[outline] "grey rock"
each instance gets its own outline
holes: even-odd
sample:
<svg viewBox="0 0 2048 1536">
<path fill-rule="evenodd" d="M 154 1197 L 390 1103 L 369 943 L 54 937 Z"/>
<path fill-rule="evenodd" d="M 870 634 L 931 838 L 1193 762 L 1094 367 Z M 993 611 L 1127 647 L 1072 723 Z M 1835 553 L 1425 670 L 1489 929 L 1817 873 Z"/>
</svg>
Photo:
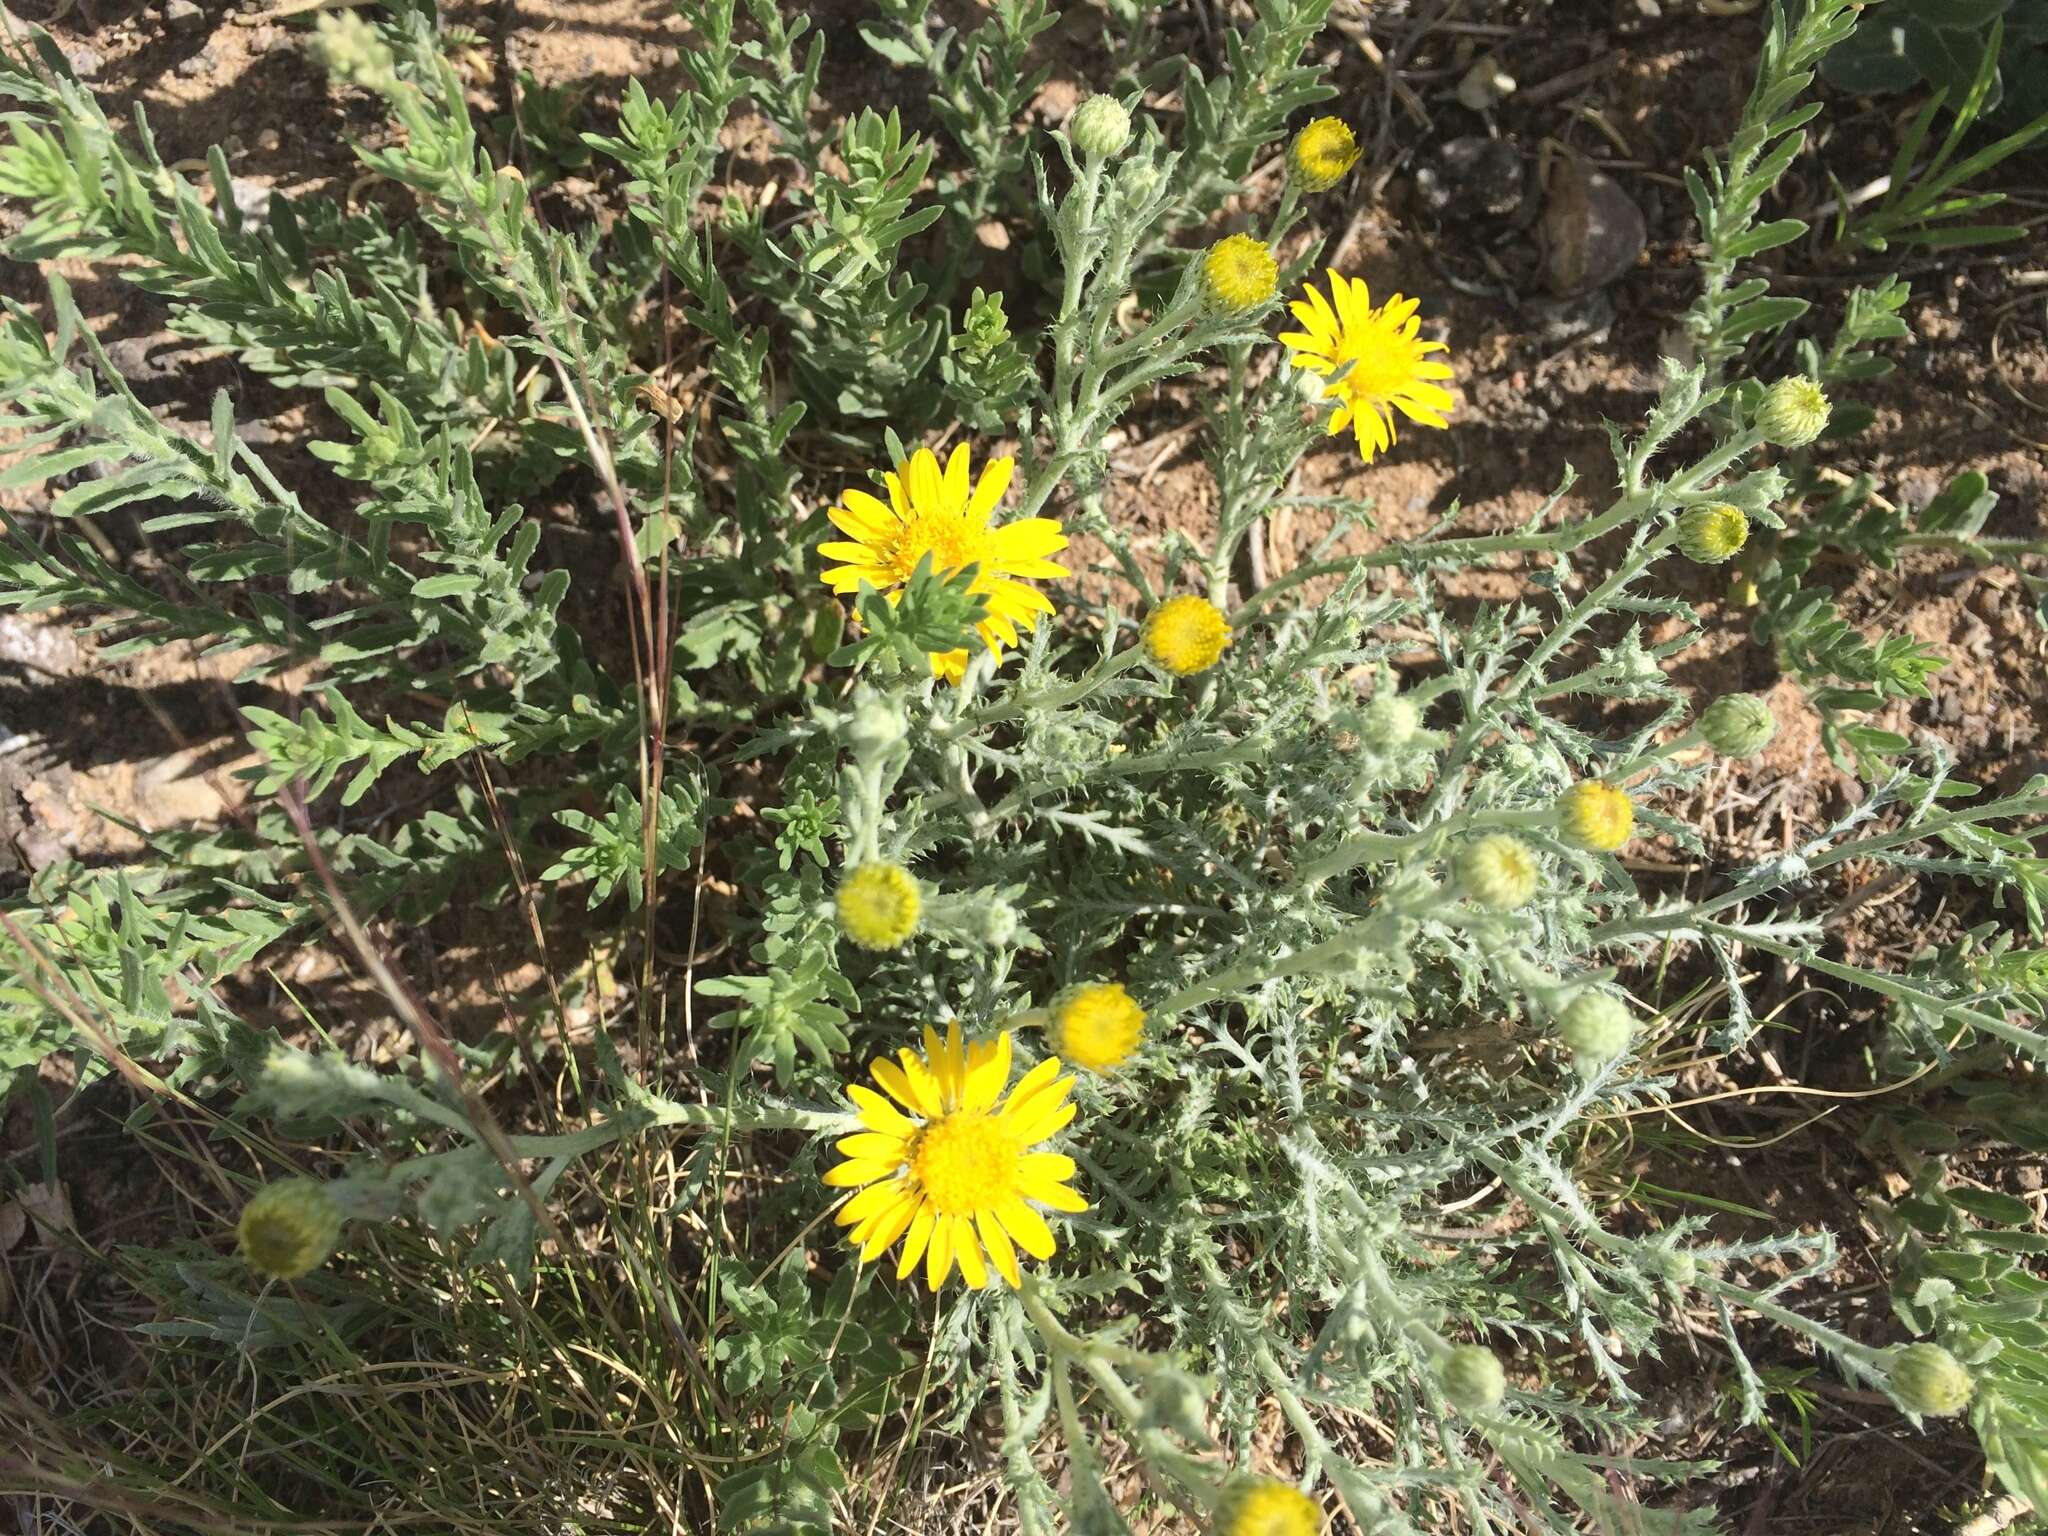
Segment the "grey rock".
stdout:
<svg viewBox="0 0 2048 1536">
<path fill-rule="evenodd" d="M 193 0 L 166 0 L 163 13 L 166 25 L 173 32 L 192 33 L 207 27 L 207 21 L 204 9 Z"/>
<path fill-rule="evenodd" d="M 100 74 L 106 63 L 104 55 L 88 45 L 78 45 L 66 50 L 66 55 L 73 72 L 82 80 L 95 78 Z"/>
<path fill-rule="evenodd" d="M 1414 187 L 1424 207 L 1444 218 L 1470 220 L 1504 217 L 1514 212 L 1523 200 L 1525 175 L 1522 152 L 1510 141 L 1477 135 L 1447 141 L 1415 174 Z"/>
</svg>

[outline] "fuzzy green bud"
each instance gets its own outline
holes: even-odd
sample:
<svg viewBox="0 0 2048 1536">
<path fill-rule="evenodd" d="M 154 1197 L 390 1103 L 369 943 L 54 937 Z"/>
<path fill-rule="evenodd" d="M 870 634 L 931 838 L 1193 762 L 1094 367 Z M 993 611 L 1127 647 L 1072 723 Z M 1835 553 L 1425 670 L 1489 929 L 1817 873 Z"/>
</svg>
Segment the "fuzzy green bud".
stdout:
<svg viewBox="0 0 2048 1536">
<path fill-rule="evenodd" d="M 1383 758 L 1397 756 L 1413 741 L 1420 729 L 1420 713 L 1411 701 L 1385 687 L 1366 703 L 1357 715 L 1357 727 L 1361 748 L 1374 755 Z"/>
<path fill-rule="evenodd" d="M 1465 845 L 1454 862 L 1459 886 L 1475 903 L 1501 912 L 1521 907 L 1529 901 L 1539 887 L 1540 871 L 1536 856 L 1526 843 L 1509 834 L 1490 834 Z"/>
<path fill-rule="evenodd" d="M 1132 133 L 1131 113 L 1118 101 L 1109 95 L 1092 95 L 1079 105 L 1069 123 L 1069 136 L 1076 149 L 1087 159 L 1104 159 L 1116 155 L 1128 144 Z"/>
<path fill-rule="evenodd" d="M 1755 416 L 1755 425 L 1768 443 L 1787 448 L 1804 447 L 1817 439 L 1827 426 L 1832 408 L 1821 384 L 1801 374 L 1779 379 L 1767 388 Z"/>
<path fill-rule="evenodd" d="M 849 747 L 859 754 L 869 756 L 885 751 L 903 739 L 909 730 L 901 709 L 879 697 L 871 696 L 857 703 L 845 727 L 845 738 Z"/>
<path fill-rule="evenodd" d="M 237 1223 L 238 1252 L 260 1274 L 272 1280 L 297 1280 L 325 1263 L 339 1243 L 343 1222 L 341 1210 L 323 1182 L 309 1178 L 291 1178 L 267 1185 L 248 1200 Z"/>
<path fill-rule="evenodd" d="M 1701 715 L 1699 725 L 1702 735 L 1717 752 L 1727 756 L 1742 758 L 1754 756 L 1768 746 L 1776 731 L 1776 721 L 1765 701 L 1755 695 L 1723 695 L 1713 701 Z"/>
<path fill-rule="evenodd" d="M 1634 1035 L 1634 1021 L 1626 1004 L 1604 992 L 1588 991 L 1579 995 L 1566 1007 L 1558 1024 L 1558 1039 L 1585 1066 L 1597 1066 L 1624 1054 Z"/>
<path fill-rule="evenodd" d="M 1967 1369 L 1948 1350 L 1937 1344 L 1923 1342 L 1905 1346 L 1892 1355 L 1889 1370 L 1890 1387 L 1898 1400 L 1910 1413 L 1934 1417 L 1946 1417 L 1958 1414 L 1967 1406 L 1975 1386 Z"/>
<path fill-rule="evenodd" d="M 395 55 L 375 26 L 354 9 L 324 12 L 316 19 L 314 33 L 307 46 L 335 80 L 387 95 L 397 84 Z"/>
<path fill-rule="evenodd" d="M 1678 545 L 1688 558 L 1703 564 L 1718 564 L 1730 559 L 1743 548 L 1749 533 L 1748 519 L 1741 509 L 1729 503 L 1709 503 L 1688 508 L 1678 519 Z"/>
<path fill-rule="evenodd" d="M 1454 1347 L 1440 1364 L 1438 1373 L 1445 1396 L 1460 1412 L 1469 1415 L 1485 1413 L 1498 1405 L 1504 1396 L 1506 1385 L 1504 1368 L 1491 1350 L 1475 1343 Z"/>
</svg>

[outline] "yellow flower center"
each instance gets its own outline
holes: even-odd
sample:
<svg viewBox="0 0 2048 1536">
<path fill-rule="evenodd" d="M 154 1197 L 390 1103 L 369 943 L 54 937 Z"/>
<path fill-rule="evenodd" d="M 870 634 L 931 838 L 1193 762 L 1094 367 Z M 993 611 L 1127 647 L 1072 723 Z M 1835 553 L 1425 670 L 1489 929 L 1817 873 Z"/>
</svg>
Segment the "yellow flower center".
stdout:
<svg viewBox="0 0 2048 1536">
<path fill-rule="evenodd" d="M 1178 676 L 1193 676 L 1215 665 L 1229 642 L 1231 633 L 1228 619 L 1216 605 L 1196 595 L 1181 595 L 1159 605 L 1147 619 L 1142 632 L 1142 642 L 1150 659 Z"/>
<path fill-rule="evenodd" d="M 997 1118 L 981 1111 L 958 1111 L 931 1122 L 916 1138 L 910 1157 L 910 1174 L 930 1204 L 942 1216 L 972 1215 L 997 1207 L 1015 1195 L 1019 1159 L 1024 1149 Z"/>
<path fill-rule="evenodd" d="M 1344 331 L 1331 357 L 1337 368 L 1353 365 L 1338 387 L 1355 397 L 1380 402 L 1392 400 L 1412 381 L 1414 346 L 1389 329 L 1363 327 Z"/>
<path fill-rule="evenodd" d="M 974 563 L 986 571 L 990 565 L 988 527 L 978 526 L 960 513 L 918 510 L 880 548 L 883 561 L 897 582 L 907 582 L 926 553 L 931 554 L 934 574 L 945 575 Z"/>
<path fill-rule="evenodd" d="M 858 866 L 843 877 L 834 902 L 839 929 L 856 944 L 871 950 L 893 950 L 907 941 L 916 929 L 921 911 L 921 894 L 915 878 L 898 865 L 872 861 Z"/>
<path fill-rule="evenodd" d="M 1090 1071 L 1103 1072 L 1122 1064 L 1137 1047 L 1147 1015 L 1120 983 L 1095 983 L 1070 989 L 1055 999 L 1053 1006 L 1054 1041 L 1057 1053 L 1063 1060 Z"/>
</svg>

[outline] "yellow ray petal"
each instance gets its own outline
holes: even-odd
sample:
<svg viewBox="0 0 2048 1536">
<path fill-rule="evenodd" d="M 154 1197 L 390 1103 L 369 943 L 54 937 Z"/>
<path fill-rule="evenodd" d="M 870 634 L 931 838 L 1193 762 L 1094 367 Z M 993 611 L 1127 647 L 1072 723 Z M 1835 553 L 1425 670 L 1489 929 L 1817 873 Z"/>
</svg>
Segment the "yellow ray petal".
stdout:
<svg viewBox="0 0 2048 1536">
<path fill-rule="evenodd" d="M 1022 1287 L 1021 1270 L 1014 1245 L 991 1209 L 985 1209 L 976 1213 L 976 1229 L 993 1267 L 1013 1288 Z"/>
<path fill-rule="evenodd" d="M 908 1278 L 915 1270 L 926 1249 L 935 1225 L 935 1213 L 928 1203 L 920 1200 L 909 1226 L 896 1271 L 896 1278 L 900 1281 Z"/>
<path fill-rule="evenodd" d="M 925 1275 L 928 1288 L 935 1293 L 940 1289 L 952 1267 L 955 1217 L 940 1214 L 935 1221 L 925 1256 Z"/>
<path fill-rule="evenodd" d="M 915 1134 L 919 1128 L 918 1124 L 904 1115 L 884 1096 L 860 1084 L 848 1084 L 846 1091 L 849 1099 L 857 1106 L 861 1123 L 878 1132 L 906 1137 Z"/>
<path fill-rule="evenodd" d="M 996 1207 L 995 1215 L 1018 1247 L 1031 1256 L 1041 1260 L 1051 1258 L 1057 1248 L 1052 1231 L 1039 1213 L 1019 1198 L 1011 1197 Z"/>
<path fill-rule="evenodd" d="M 953 1220 L 953 1254 L 967 1285 L 974 1290 L 985 1289 L 988 1279 L 988 1270 L 972 1223 L 965 1216 L 956 1216 Z"/>
<path fill-rule="evenodd" d="M 985 466 L 967 507 L 969 514 L 985 522 L 1006 493 L 1014 474 L 1015 462 L 1012 457 L 1004 456 L 992 460 Z M 1041 518 L 1029 521 L 1049 521 Z"/>
<path fill-rule="evenodd" d="M 823 1174 L 822 1180 L 827 1186 L 843 1188 L 865 1185 L 893 1175 L 898 1169 L 898 1163 L 876 1159 L 856 1159 L 836 1165 Z"/>
<path fill-rule="evenodd" d="M 905 1138 L 880 1132 L 866 1131 L 845 1136 L 835 1143 L 835 1149 L 847 1157 L 858 1159 L 901 1160 L 907 1152 Z"/>
</svg>

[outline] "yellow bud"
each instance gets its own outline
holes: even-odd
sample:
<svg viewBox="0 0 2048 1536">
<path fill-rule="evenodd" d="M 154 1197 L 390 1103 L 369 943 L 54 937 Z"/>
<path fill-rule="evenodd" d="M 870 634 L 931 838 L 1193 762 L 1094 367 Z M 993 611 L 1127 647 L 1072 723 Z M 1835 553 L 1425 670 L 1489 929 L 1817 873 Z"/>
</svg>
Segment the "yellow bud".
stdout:
<svg viewBox="0 0 2048 1536">
<path fill-rule="evenodd" d="M 1727 503 L 1710 503 L 1690 507 L 1678 520 L 1678 545 L 1686 556 L 1699 563 L 1714 564 L 1726 561 L 1742 549 L 1748 537 L 1749 525 L 1746 516 L 1739 508 Z"/>
<path fill-rule="evenodd" d="M 1269 246 L 1251 236 L 1237 233 L 1213 244 L 1202 260 L 1202 285 L 1205 301 L 1214 309 L 1231 313 L 1253 310 L 1271 300 L 1277 288 L 1278 264 Z"/>
<path fill-rule="evenodd" d="M 1296 136 L 1290 148 L 1288 162 L 1291 176 L 1303 190 L 1313 193 L 1322 192 L 1336 185 L 1360 158 L 1360 150 L 1352 129 L 1339 118 L 1326 116 L 1315 119 Z"/>
<path fill-rule="evenodd" d="M 834 900 L 839 931 L 859 947 L 879 951 L 893 950 L 904 944 L 916 930 L 921 912 L 921 895 L 917 880 L 899 865 L 878 861 L 864 863 L 845 873 Z"/>
<path fill-rule="evenodd" d="M 298 1280 L 326 1262 L 339 1242 L 344 1217 L 324 1183 L 310 1178 L 290 1178 L 273 1183 L 258 1191 L 244 1207 L 237 1224 L 238 1252 L 253 1269 L 272 1280 Z"/>
<path fill-rule="evenodd" d="M 1050 1010 L 1050 1039 L 1056 1055 L 1068 1063 L 1096 1073 L 1105 1073 L 1123 1064 L 1138 1047 L 1147 1014 L 1119 983 L 1092 983 L 1066 988 L 1054 997 Z"/>
<path fill-rule="evenodd" d="M 1147 618 L 1140 635 L 1147 656 L 1157 665 L 1178 676 L 1192 676 L 1215 666 L 1231 639 L 1230 623 L 1220 608 L 1202 597 L 1181 594 L 1157 606 Z"/>
<path fill-rule="evenodd" d="M 1633 803 L 1623 789 L 1597 780 L 1585 780 L 1573 785 L 1560 796 L 1557 805 L 1560 830 L 1565 838 L 1576 846 L 1595 852 L 1613 852 L 1625 845 L 1632 834 L 1634 821 Z"/>
<path fill-rule="evenodd" d="M 1831 416 L 1831 407 L 1821 384 L 1801 374 L 1779 379 L 1767 389 L 1755 417 L 1755 424 L 1768 442 L 1781 447 L 1796 448 L 1811 444 L 1825 429 Z"/>
</svg>

